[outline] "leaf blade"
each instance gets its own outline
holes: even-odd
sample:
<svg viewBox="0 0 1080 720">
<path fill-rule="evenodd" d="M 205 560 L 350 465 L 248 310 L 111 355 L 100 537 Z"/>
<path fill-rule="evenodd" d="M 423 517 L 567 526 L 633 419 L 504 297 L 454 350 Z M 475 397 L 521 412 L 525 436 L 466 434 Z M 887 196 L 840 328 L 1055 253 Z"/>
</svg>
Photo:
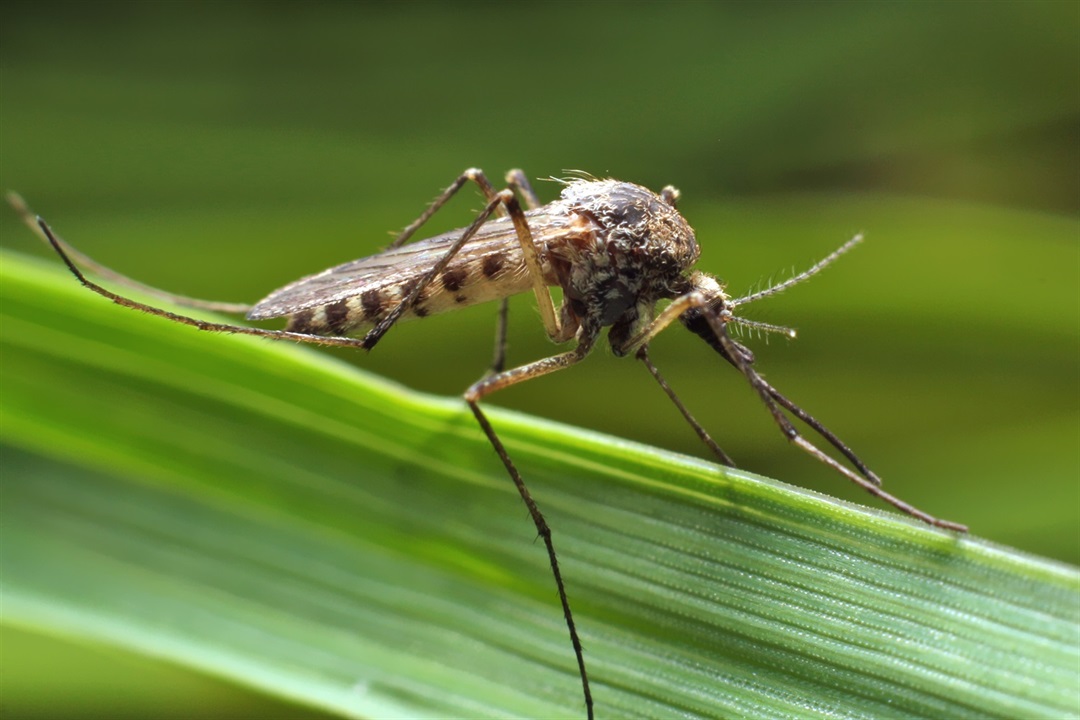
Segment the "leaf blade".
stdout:
<svg viewBox="0 0 1080 720">
<path fill-rule="evenodd" d="M 212 336 L 111 307 L 56 271 L 6 253 L 0 262 L 5 376 L 4 442 L 81 465 L 8 467 L 3 515 L 5 620 L 131 647 L 349 716 L 573 716 L 583 714 L 572 659 L 545 562 L 512 487 L 461 402 L 419 396 L 315 353 L 245 338 Z M 720 717 L 926 715 L 977 716 L 1075 712 L 1079 577 L 1074 569 L 824 498 L 816 494 L 641 446 L 509 413 L 492 411 L 493 421 L 551 521 L 584 638 L 600 715 Z"/>
</svg>

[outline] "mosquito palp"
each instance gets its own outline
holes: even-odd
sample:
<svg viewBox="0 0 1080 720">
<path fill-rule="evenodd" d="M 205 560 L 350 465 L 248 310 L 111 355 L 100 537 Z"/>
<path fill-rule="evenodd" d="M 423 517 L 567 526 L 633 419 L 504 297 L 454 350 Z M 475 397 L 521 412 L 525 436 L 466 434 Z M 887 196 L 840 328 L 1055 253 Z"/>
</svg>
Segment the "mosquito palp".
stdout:
<svg viewBox="0 0 1080 720">
<path fill-rule="evenodd" d="M 675 320 L 700 337 L 745 377 L 790 443 L 899 510 L 932 525 L 961 532 L 964 526 L 934 517 L 879 489 L 882 481 L 855 453 L 822 423 L 778 391 L 757 372 L 753 352 L 728 334 L 729 325 L 795 337 L 794 329 L 736 316 L 734 309 L 781 292 L 812 277 L 862 240 L 859 234 L 808 269 L 784 281 L 742 297 L 731 298 L 716 278 L 693 268 L 701 253 L 693 230 L 676 208 L 680 193 L 669 185 L 658 194 L 638 185 L 581 174 L 563 180 L 559 199 L 541 206 L 521 170 L 509 171 L 504 189 L 497 190 L 480 170 L 471 167 L 460 175 L 382 253 L 344 263 L 286 285 L 252 306 L 191 299 L 147 287 L 100 265 L 59 238 L 43 220 L 36 219 L 17 195 L 8 198 L 24 220 L 52 246 L 81 284 L 117 304 L 208 331 L 236 333 L 371 350 L 398 321 L 432 315 L 483 302 L 501 302 L 491 369 L 464 392 L 465 400 L 515 486 L 546 549 L 578 668 L 587 717 L 594 718 L 593 699 L 581 642 L 549 525 L 479 402 L 500 390 L 577 364 L 589 354 L 605 329 L 615 355 L 635 355 L 722 465 L 735 464 L 684 405 L 648 357 L 649 344 Z M 535 296 L 546 333 L 554 343 L 576 342 L 570 350 L 505 370 L 506 298 L 528 291 Z M 79 265 L 113 281 L 188 307 L 242 313 L 250 320 L 285 319 L 284 331 L 200 320 L 131 300 L 88 279 Z M 410 242 L 423 225 L 467 183 L 478 185 L 486 203 L 469 227 Z M 852 465 L 849 469 L 800 434 L 788 413 L 813 431 Z M 556 308 L 550 288 L 560 288 L 563 300 Z"/>
<path fill-rule="evenodd" d="M 795 329 L 788 327 L 765 322 L 752 320 L 735 316 L 732 316 L 730 320 L 731 324 L 761 331 L 766 333 L 781 334 L 793 340 L 798 334 Z"/>
</svg>

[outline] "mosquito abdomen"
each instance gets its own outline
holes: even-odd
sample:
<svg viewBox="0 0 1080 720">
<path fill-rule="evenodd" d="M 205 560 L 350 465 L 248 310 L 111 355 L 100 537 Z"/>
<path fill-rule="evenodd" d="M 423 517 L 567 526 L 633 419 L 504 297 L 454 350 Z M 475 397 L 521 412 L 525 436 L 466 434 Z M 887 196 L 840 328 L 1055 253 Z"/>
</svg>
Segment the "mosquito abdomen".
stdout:
<svg viewBox="0 0 1080 720">
<path fill-rule="evenodd" d="M 407 308 L 401 319 L 421 318 L 495 300 L 528 291 L 529 278 L 520 254 L 493 253 L 467 262 L 452 264 L 424 288 L 411 307 Z M 421 279 L 419 275 L 397 283 L 374 286 L 326 304 L 305 308 L 288 315 L 286 330 L 306 334 L 347 336 L 361 334 L 381 320 L 412 292 Z"/>
</svg>

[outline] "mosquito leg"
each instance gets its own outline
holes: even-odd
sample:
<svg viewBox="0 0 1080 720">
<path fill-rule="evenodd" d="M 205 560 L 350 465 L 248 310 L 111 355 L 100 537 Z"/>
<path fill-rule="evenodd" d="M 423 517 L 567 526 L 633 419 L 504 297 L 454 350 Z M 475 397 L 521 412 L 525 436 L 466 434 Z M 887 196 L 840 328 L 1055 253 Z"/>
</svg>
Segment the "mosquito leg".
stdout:
<svg viewBox="0 0 1080 720">
<path fill-rule="evenodd" d="M 540 377 L 556 371 L 564 369 L 582 360 L 592 350 L 598 331 L 585 329 L 580 334 L 579 344 L 572 350 L 539 360 L 480 379 L 467 390 L 464 395 L 466 401 L 472 404 L 493 393 L 519 383 Z"/>
<path fill-rule="evenodd" d="M 816 419 L 777 390 L 763 378 L 759 376 L 761 384 L 776 401 L 813 429 L 848 459 L 863 475 L 869 481 L 878 486 L 882 484 L 881 480 L 840 438 L 830 431 Z"/>
<path fill-rule="evenodd" d="M 36 215 L 31 211 L 21 196 L 10 191 L 6 196 L 7 201 L 27 226 L 47 244 L 61 247 L 65 255 L 96 274 L 118 284 L 176 305 L 209 311 L 233 314 L 246 314 L 251 306 L 246 304 L 204 300 L 170 293 L 141 283 L 98 263 L 54 234 L 51 240 L 43 230 Z"/>
<path fill-rule="evenodd" d="M 482 170 L 478 168 L 468 168 L 435 199 L 416 220 L 405 228 L 388 247 L 396 248 L 405 243 L 469 181 L 474 182 L 480 189 L 486 201 L 490 202 L 496 196 L 496 191 Z M 519 191 L 525 199 L 528 209 L 534 209 L 540 205 L 523 171 L 516 169 L 507 173 L 506 181 L 510 187 Z M 505 217 L 507 210 L 501 206 L 498 212 Z"/>
<path fill-rule="evenodd" d="M 270 330 L 230 324 L 210 322 L 174 313 L 121 296 L 87 279 L 73 261 L 66 245 L 51 230 L 43 220 L 38 219 L 35 225 L 82 285 L 119 305 L 162 317 L 206 331 L 244 334 L 277 339 L 286 339 L 326 346 L 353 347 L 369 350 L 416 299 L 433 278 L 443 271 L 450 260 L 499 206 L 511 203 L 520 210 L 512 191 L 504 190 L 495 196 L 462 235 L 408 296 L 362 339 L 343 337 L 325 336 L 287 331 Z"/>
<path fill-rule="evenodd" d="M 504 370 L 506 357 L 509 301 L 507 297 L 500 301 L 497 319 L 495 345 L 492 363 L 489 374 L 495 374 Z M 524 199 L 526 207 L 530 210 L 540 207 L 540 202 L 532 188 L 525 173 L 520 169 L 512 169 L 506 174 L 505 179 L 507 185 L 516 191 Z"/>
<path fill-rule="evenodd" d="M 367 349 L 374 347 L 382 337 L 400 318 L 408 308 L 412 307 L 426 287 L 443 272 L 451 260 L 493 214 L 501 207 L 505 207 L 513 218 L 515 210 L 520 216 L 524 231 L 528 234 L 528 226 L 517 200 L 512 190 L 506 189 L 494 194 L 484 208 L 442 256 L 414 286 L 408 294 L 372 329 L 363 338 L 363 346 Z M 425 221 L 440 204 L 438 199 L 420 219 Z M 406 237 L 415 228 L 411 226 L 401 237 Z M 469 179 L 465 173 L 461 178 Z M 519 225 L 516 219 L 515 226 Z"/>
<path fill-rule="evenodd" d="M 487 418 L 475 402 L 469 402 L 470 407 L 479 424 L 500 458 L 514 483 L 532 518 L 538 533 L 543 540 L 547 550 L 551 567 L 577 661 L 589 720 L 594 718 L 592 698 L 582 648 L 565 588 L 553 543 L 551 531 L 521 476 Z"/>
<path fill-rule="evenodd" d="M 855 473 L 826 454 L 801 435 L 797 429 L 783 413 L 774 394 L 779 395 L 740 354 L 737 345 L 727 336 L 725 324 L 719 316 L 709 312 L 708 318 L 720 344 L 725 350 L 735 366 L 739 369 L 762 399 L 777 424 L 788 440 L 824 464 L 832 468 L 873 495 L 903 512 L 933 526 L 961 532 L 967 532 L 966 526 L 935 517 L 884 491 L 872 480 Z"/>
<path fill-rule="evenodd" d="M 867 480 L 877 486 L 881 486 L 882 481 L 842 440 L 828 429 L 821 422 L 783 395 L 758 374 L 758 379 L 761 388 L 765 388 L 773 399 L 809 426 L 850 461 Z M 752 365 L 754 356 L 749 349 L 729 336 L 727 341 L 739 351 L 743 362 L 747 365 Z M 724 356 L 732 365 L 739 369 L 739 365 L 733 360 Z"/>
<path fill-rule="evenodd" d="M 704 428 L 688 410 L 654 365 L 648 355 L 648 345 L 642 345 L 637 352 L 637 357 L 643 362 L 650 373 L 665 393 L 674 404 L 705 445 L 710 449 L 722 464 L 728 467 L 737 467 L 732 459 L 713 439 Z"/>
<path fill-rule="evenodd" d="M 494 188 L 488 180 L 482 170 L 475 168 L 468 168 L 435 199 L 418 218 L 406 227 L 388 247 L 396 248 L 404 244 L 440 209 L 468 182 L 472 181 L 478 185 L 484 195 L 486 201 L 490 202 L 496 194 Z"/>
<path fill-rule="evenodd" d="M 544 542 L 577 662 L 589 720 L 594 718 L 593 704 L 582 646 L 576 627 L 553 542 L 551 530 L 526 485 L 522 477 L 480 406 L 479 401 L 484 397 L 501 389 L 571 366 L 585 357 L 595 341 L 596 331 L 582 334 L 582 340 L 574 350 L 483 378 L 475 383 L 465 392 L 464 397 L 483 431 L 508 472 L 529 512 L 538 533 Z"/>
<path fill-rule="evenodd" d="M 709 301 L 704 292 L 692 291 L 672 301 L 646 328 L 620 345 L 613 348 L 616 355 L 623 356 L 636 348 L 638 358 L 643 362 L 650 373 L 677 408 L 699 437 L 710 449 L 723 465 L 736 468 L 734 461 L 712 438 L 681 401 L 648 357 L 648 344 L 654 337 L 687 311 L 706 307 Z M 674 203 L 676 195 L 669 200 Z M 672 193 L 678 193 L 672 188 Z"/>
<path fill-rule="evenodd" d="M 614 350 L 618 354 L 625 354 L 635 348 L 645 348 L 654 337 L 676 319 L 688 311 L 701 309 L 712 330 L 722 355 L 740 371 L 759 395 L 777 424 L 788 440 L 864 489 L 900 510 L 929 524 L 946 529 L 967 532 L 965 526 L 929 515 L 881 489 L 879 478 L 866 467 L 842 441 L 811 416 L 781 394 L 761 377 L 752 366 L 752 355 L 727 335 L 727 320 L 731 318 L 730 310 L 725 307 L 718 313 L 708 307 L 717 298 L 726 303 L 727 299 L 711 278 L 703 276 L 698 279 L 697 289 L 672 301 L 646 328 Z M 781 409 L 781 405 L 805 422 L 848 458 L 866 477 L 857 474 L 826 454 L 802 436 Z M 687 418 L 688 413 L 676 402 Z M 858 241 L 850 241 L 845 248 Z M 691 424 L 698 430 L 694 420 Z"/>
<path fill-rule="evenodd" d="M 557 342 L 564 342 L 573 337 L 564 335 L 564 329 L 559 317 L 556 313 L 550 290 L 545 280 L 538 249 L 534 240 L 525 214 L 513 193 L 510 192 L 510 202 L 506 202 L 506 208 L 513 223 L 521 246 L 540 314 L 548 337 Z M 519 186 L 527 189 L 524 193 L 529 202 L 535 199 L 526 181 L 524 186 Z"/>
<path fill-rule="evenodd" d="M 616 353 L 623 354 L 636 347 L 643 347 L 677 317 L 685 322 L 689 312 L 697 311 L 711 329 L 711 334 L 704 334 L 687 324 L 688 328 L 708 341 L 726 359 L 741 372 L 753 365 L 753 352 L 727 335 L 726 330 L 728 322 L 747 324 L 744 320 L 731 316 L 729 307 L 733 301 L 729 301 L 714 278 L 702 274 L 696 278 L 694 290 L 676 299 L 643 330 L 616 349 Z M 768 394 L 771 398 L 791 412 L 808 425 L 842 454 L 856 467 L 866 480 L 877 486 L 881 485 L 881 479 L 864 464 L 847 445 L 815 418 L 785 397 L 756 373 L 758 380 L 755 388 Z M 709 307 L 719 301 L 726 316 L 722 322 Z M 827 258 L 810 270 L 816 272 L 831 260 Z M 719 327 L 724 329 L 724 343 L 719 340 Z M 769 329 L 781 330 L 780 326 L 769 326 Z M 851 246 L 856 240 L 852 240 L 845 247 Z"/>
<path fill-rule="evenodd" d="M 505 365 L 507 345 L 508 317 L 509 305 L 508 298 L 504 298 L 500 301 L 497 318 L 495 342 L 494 352 L 492 362 L 489 371 L 489 375 L 494 375 L 500 373 L 505 369 Z"/>
<path fill-rule="evenodd" d="M 624 356 L 633 350 L 645 347 L 661 332 L 673 322 L 689 310 L 704 308 L 710 302 L 704 293 L 697 291 L 692 291 L 675 299 L 654 319 L 641 331 L 621 344 L 613 347 L 613 352 L 618 356 Z"/>
<path fill-rule="evenodd" d="M 291 340 L 316 345 L 363 348 L 363 341 L 357 338 L 339 337 L 329 337 L 289 331 L 269 330 L 245 326 L 205 321 L 174 313 L 139 302 L 114 293 L 86 278 L 69 256 L 63 244 L 58 240 L 44 220 L 38 219 L 38 226 L 48 241 L 74 276 L 83 286 L 121 306 L 144 312 L 205 331 L 257 336 L 278 340 Z"/>
<path fill-rule="evenodd" d="M 541 203 L 533 190 L 524 171 L 520 169 L 512 169 L 506 174 L 505 179 L 506 183 L 512 188 L 516 190 L 525 200 L 526 207 L 530 210 L 540 207 Z"/>
<path fill-rule="evenodd" d="M 390 247 L 397 247 L 404 243 L 468 181 L 476 182 L 489 197 L 485 208 L 432 268 L 412 289 L 409 294 L 364 337 L 363 346 L 370 350 L 414 303 L 427 286 L 442 272 L 453 257 L 490 217 L 497 210 L 509 215 L 519 240 L 545 329 L 550 337 L 562 340 L 561 327 L 555 312 L 551 294 L 545 282 L 537 248 L 529 227 L 528 221 L 514 192 L 510 188 L 495 193 L 481 170 L 471 167 L 460 175 L 421 215 L 400 234 Z M 505 340 L 497 339 L 498 345 L 505 345 Z"/>
</svg>

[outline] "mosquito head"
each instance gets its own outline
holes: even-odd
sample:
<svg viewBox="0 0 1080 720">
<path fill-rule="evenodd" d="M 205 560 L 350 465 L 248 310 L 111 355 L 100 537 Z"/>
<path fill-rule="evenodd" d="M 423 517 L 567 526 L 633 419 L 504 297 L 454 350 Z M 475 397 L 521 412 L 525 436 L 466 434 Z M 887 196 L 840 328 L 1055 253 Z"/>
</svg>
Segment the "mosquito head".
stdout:
<svg viewBox="0 0 1080 720">
<path fill-rule="evenodd" d="M 717 332 L 726 332 L 724 327 L 732 318 L 729 306 L 730 299 L 724 291 L 723 287 L 715 277 L 702 272 L 694 272 L 690 278 L 691 291 L 701 294 L 707 300 L 705 305 L 691 308 L 682 314 L 679 319 L 686 328 L 703 339 L 721 355 L 731 361 L 728 353 L 718 338 Z M 749 361 L 753 362 L 751 354 Z"/>
<path fill-rule="evenodd" d="M 680 318 L 684 326 L 707 342 L 715 350 L 730 362 L 737 365 L 717 335 L 720 333 L 727 335 L 727 326 L 742 327 L 762 332 L 782 334 L 790 338 L 795 338 L 795 330 L 786 327 L 735 316 L 732 312 L 734 301 L 727 296 L 719 282 L 711 276 L 699 272 L 690 277 L 693 290 L 705 296 L 708 304 L 687 310 Z M 742 357 L 743 363 L 750 364 L 754 362 L 754 354 L 743 345 L 731 339 L 729 334 L 730 347 L 734 347 Z"/>
<path fill-rule="evenodd" d="M 735 363 L 718 338 L 718 333 L 727 334 L 728 325 L 746 328 L 760 332 L 781 334 L 791 338 L 796 337 L 796 331 L 791 328 L 739 317 L 734 314 L 735 308 L 779 293 L 814 276 L 860 242 L 863 237 L 860 233 L 808 269 L 782 282 L 739 298 L 730 298 L 716 279 L 704 273 L 696 272 L 690 278 L 691 289 L 704 295 L 708 300 L 706 306 L 691 308 L 680 317 L 681 322 L 692 332 L 700 337 L 729 361 Z M 753 354 L 742 345 L 731 343 L 743 356 L 744 362 L 753 363 Z"/>
</svg>

